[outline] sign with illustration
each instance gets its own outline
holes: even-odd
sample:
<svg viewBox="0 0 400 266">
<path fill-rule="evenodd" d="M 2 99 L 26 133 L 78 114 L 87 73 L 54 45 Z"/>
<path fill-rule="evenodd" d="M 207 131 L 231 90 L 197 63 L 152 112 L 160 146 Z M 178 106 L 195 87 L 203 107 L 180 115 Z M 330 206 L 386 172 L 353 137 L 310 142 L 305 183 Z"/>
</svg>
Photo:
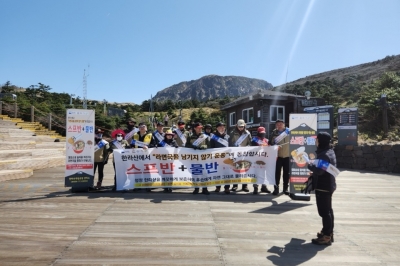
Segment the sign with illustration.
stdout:
<svg viewBox="0 0 400 266">
<path fill-rule="evenodd" d="M 310 172 L 307 167 L 307 160 L 312 160 L 316 158 L 316 152 L 317 121 L 318 117 L 317 113 L 304 113 L 302 114 L 290 114 L 289 118 L 290 136 L 290 147 L 289 145 L 290 153 L 291 170 L 290 181 L 290 193 L 300 193 L 305 186 L 304 184 L 307 180 Z"/>
<path fill-rule="evenodd" d="M 166 187 L 177 188 L 202 187 L 235 184 L 255 183 L 262 184 L 275 184 L 275 167 L 277 156 L 277 147 L 269 146 L 259 146 L 255 147 L 232 147 L 204 150 L 197 150 L 186 148 L 182 148 L 160 147 L 156 149 L 152 148 L 147 150 L 137 149 L 113 150 L 116 165 L 117 185 L 117 190 L 126 190 L 136 188 L 145 188 Z"/>
<path fill-rule="evenodd" d="M 358 141 L 358 133 L 357 129 L 358 119 L 358 108 L 354 107 L 355 108 L 339 108 L 338 111 L 338 144 L 341 145 L 352 145 L 356 146 Z"/>
<path fill-rule="evenodd" d="M 65 187 L 82 188 L 92 187 L 93 183 L 94 148 L 94 123 L 95 115 L 94 110 L 78 109 L 68 109 L 66 113 L 66 158 L 65 181 Z"/>
</svg>

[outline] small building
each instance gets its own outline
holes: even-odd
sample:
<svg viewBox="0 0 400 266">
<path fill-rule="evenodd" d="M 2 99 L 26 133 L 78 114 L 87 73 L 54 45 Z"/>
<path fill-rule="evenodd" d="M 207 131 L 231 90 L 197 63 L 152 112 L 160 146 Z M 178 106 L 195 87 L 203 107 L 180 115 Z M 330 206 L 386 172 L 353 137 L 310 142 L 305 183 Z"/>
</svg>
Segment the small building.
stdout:
<svg viewBox="0 0 400 266">
<path fill-rule="evenodd" d="M 243 119 L 246 123 L 246 127 L 253 135 L 257 135 L 257 128 L 261 126 L 265 127 L 268 136 L 275 127 L 275 121 L 278 119 L 283 119 L 288 127 L 289 115 L 291 113 L 305 113 L 304 108 L 308 107 L 325 105 L 325 101 L 323 98 L 309 97 L 268 90 L 262 90 L 262 91 L 239 98 L 234 101 L 222 106 L 221 110 L 226 112 L 227 129 L 229 133 L 234 127 L 239 119 Z"/>
</svg>

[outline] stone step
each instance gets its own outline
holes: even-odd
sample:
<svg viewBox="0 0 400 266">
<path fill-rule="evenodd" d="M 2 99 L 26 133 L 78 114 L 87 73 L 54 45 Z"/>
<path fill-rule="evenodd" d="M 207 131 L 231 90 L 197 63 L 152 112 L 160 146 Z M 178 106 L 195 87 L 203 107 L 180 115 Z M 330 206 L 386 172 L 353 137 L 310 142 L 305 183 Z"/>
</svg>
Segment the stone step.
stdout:
<svg viewBox="0 0 400 266">
<path fill-rule="evenodd" d="M 0 173 L 0 182 L 10 180 L 25 178 L 27 178 L 33 175 L 33 170 L 29 169 L 24 169 L 26 170 L 1 170 Z"/>
<path fill-rule="evenodd" d="M 30 169 L 34 170 L 55 167 L 65 165 L 65 156 L 51 156 L 53 157 L 36 158 L 32 158 L 13 160 L 4 160 L 0 161 L 0 170 L 13 170 Z"/>
<path fill-rule="evenodd" d="M 33 134 L 33 132 L 32 131 L 16 128 L 5 128 L 1 127 L 0 130 L 0 134 L 5 133 L 17 135 L 21 134 L 28 135 L 32 136 Z"/>
<path fill-rule="evenodd" d="M 22 150 L 35 149 L 37 144 L 33 141 L 30 142 L 22 141 L 17 142 L 3 141 L 0 140 L 0 150 Z"/>
<path fill-rule="evenodd" d="M 28 142 L 34 141 L 38 143 L 41 142 L 53 142 L 55 141 L 55 137 L 47 135 L 39 135 L 35 136 L 27 135 L 14 135 L 4 134 L 0 134 L 0 141 L 9 141 L 13 142 L 18 141 L 30 141 Z"/>
<path fill-rule="evenodd" d="M 66 153 L 65 148 L 60 148 L 56 149 L 44 149 L 22 150 L 0 150 L 0 161 L 5 160 L 27 159 L 30 158 L 40 158 L 56 156 L 64 156 L 65 158 Z"/>
<path fill-rule="evenodd" d="M 65 141 L 63 142 L 54 142 L 50 144 L 51 143 L 36 143 L 35 145 L 36 149 L 64 149 L 66 148 L 66 144 Z"/>
</svg>

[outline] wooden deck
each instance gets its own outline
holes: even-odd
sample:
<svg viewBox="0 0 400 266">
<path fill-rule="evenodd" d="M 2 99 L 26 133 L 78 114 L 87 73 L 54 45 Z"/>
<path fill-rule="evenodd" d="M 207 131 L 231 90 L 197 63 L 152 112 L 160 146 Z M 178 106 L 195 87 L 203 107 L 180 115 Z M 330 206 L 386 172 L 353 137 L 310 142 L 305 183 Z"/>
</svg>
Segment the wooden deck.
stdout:
<svg viewBox="0 0 400 266">
<path fill-rule="evenodd" d="M 343 171 L 338 178 L 338 190 L 334 195 L 335 227 L 335 242 L 329 247 L 311 245 L 311 240 L 321 228 L 321 220 L 317 213 L 314 196 L 310 202 L 291 201 L 286 195 L 274 196 L 268 194 L 256 195 L 240 192 L 233 194 L 192 195 L 188 189 L 174 190 L 173 194 L 164 194 L 159 189 L 150 193 L 140 192 L 135 193 L 112 192 L 72 194 L 64 185 L 64 167 L 38 170 L 29 178 L 0 182 L 0 265 L 293 265 L 399 265 L 400 255 L 400 176 L 348 171 Z M 111 185 L 113 174 L 112 164 L 107 164 L 106 169 L 105 185 Z"/>
</svg>

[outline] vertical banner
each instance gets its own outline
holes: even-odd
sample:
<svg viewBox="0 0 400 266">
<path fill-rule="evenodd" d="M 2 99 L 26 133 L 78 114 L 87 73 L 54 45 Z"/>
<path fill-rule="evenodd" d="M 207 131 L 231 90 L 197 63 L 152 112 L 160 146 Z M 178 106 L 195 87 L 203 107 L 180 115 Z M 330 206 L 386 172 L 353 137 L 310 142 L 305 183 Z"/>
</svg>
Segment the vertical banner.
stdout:
<svg viewBox="0 0 400 266">
<path fill-rule="evenodd" d="M 94 159 L 94 130 L 95 114 L 94 110 L 78 109 L 68 109 L 66 113 L 66 158 L 65 181 L 65 186 L 74 188 L 75 189 L 85 189 L 92 186 L 94 177 L 93 171 Z"/>
<path fill-rule="evenodd" d="M 304 184 L 307 180 L 310 172 L 307 167 L 307 158 L 311 160 L 316 158 L 316 152 L 317 120 L 317 113 L 312 113 L 310 114 L 305 113 L 301 114 L 290 114 L 289 118 L 290 136 L 290 147 L 289 145 L 290 152 L 291 164 L 290 187 L 290 193 L 300 193 L 304 186 Z"/>
<path fill-rule="evenodd" d="M 334 121 L 333 110 L 333 106 L 331 105 L 327 105 L 325 106 L 320 106 L 310 107 L 304 108 L 304 112 L 309 113 L 316 113 L 318 114 L 317 121 L 317 133 L 322 132 L 322 131 L 327 132 L 332 136 L 333 136 Z"/>
<path fill-rule="evenodd" d="M 357 146 L 358 138 L 357 126 L 358 122 L 358 109 L 356 108 L 339 108 L 338 113 L 338 144 L 341 145 L 352 145 Z"/>
</svg>

